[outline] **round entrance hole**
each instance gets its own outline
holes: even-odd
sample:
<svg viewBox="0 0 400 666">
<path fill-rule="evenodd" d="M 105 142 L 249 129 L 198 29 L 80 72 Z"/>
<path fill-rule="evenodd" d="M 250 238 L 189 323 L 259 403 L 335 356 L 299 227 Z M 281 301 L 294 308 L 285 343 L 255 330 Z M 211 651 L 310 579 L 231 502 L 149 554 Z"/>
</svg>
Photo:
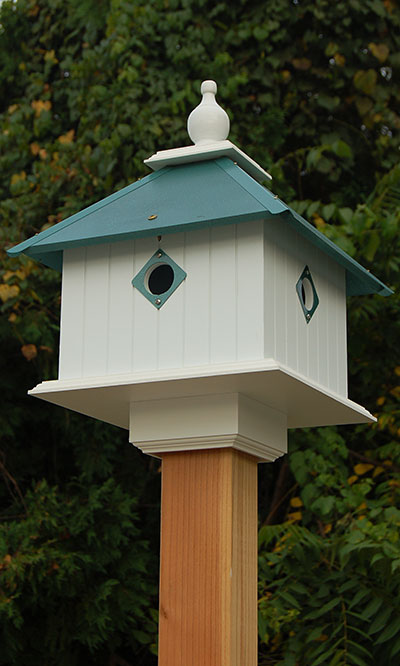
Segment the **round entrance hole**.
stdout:
<svg viewBox="0 0 400 666">
<path fill-rule="evenodd" d="M 166 293 L 172 285 L 174 280 L 174 272 L 171 266 L 168 264 L 162 263 L 164 264 L 158 264 L 151 268 L 147 278 L 147 287 L 150 292 L 155 295 L 158 295 Z"/>
<path fill-rule="evenodd" d="M 307 277 L 304 277 L 301 284 L 301 295 L 304 307 L 308 311 L 312 310 L 314 303 L 314 294 L 311 282 Z"/>
</svg>

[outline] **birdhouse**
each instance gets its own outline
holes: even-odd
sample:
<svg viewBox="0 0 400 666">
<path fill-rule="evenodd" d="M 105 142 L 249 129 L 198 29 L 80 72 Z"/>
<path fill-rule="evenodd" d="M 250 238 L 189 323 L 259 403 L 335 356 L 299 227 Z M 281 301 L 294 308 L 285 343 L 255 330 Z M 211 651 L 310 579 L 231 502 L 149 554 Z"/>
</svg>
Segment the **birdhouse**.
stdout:
<svg viewBox="0 0 400 666">
<path fill-rule="evenodd" d="M 374 419 L 364 408 L 349 399 L 347 391 L 346 297 L 354 294 L 391 293 L 388 288 L 261 184 L 271 178 L 260 166 L 227 139 L 230 119 L 215 100 L 216 84 L 208 80 L 202 84 L 202 101 L 189 117 L 188 132 L 195 145 L 162 151 L 144 161 L 153 171 L 145 177 L 9 250 L 11 257 L 23 253 L 62 272 L 61 329 L 58 379 L 39 384 L 29 394 L 130 430 L 130 440 L 146 452 L 156 454 L 166 451 L 232 447 L 263 460 L 272 460 L 286 451 L 286 428 L 367 422 Z"/>
</svg>

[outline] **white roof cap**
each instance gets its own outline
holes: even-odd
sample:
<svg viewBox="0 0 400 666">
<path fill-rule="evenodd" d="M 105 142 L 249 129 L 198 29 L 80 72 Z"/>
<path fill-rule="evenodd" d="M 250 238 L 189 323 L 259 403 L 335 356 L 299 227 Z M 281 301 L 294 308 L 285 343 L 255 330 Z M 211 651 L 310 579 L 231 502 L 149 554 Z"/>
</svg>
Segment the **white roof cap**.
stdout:
<svg viewBox="0 0 400 666">
<path fill-rule="evenodd" d="M 229 117 L 216 100 L 217 85 L 215 81 L 207 80 L 201 84 L 202 101 L 189 115 L 187 125 L 189 136 L 195 145 L 159 151 L 143 162 L 155 171 L 168 166 L 173 166 L 219 158 L 225 156 L 232 160 L 258 181 L 263 181 L 272 177 L 265 170 L 236 146 L 227 139 L 230 127 Z"/>
</svg>

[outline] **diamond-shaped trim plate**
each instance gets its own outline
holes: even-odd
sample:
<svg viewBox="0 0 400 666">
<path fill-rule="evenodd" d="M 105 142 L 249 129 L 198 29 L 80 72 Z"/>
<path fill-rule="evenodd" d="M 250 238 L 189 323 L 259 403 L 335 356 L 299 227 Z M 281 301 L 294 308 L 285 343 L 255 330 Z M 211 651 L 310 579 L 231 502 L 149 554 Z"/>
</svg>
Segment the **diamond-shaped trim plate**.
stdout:
<svg viewBox="0 0 400 666">
<path fill-rule="evenodd" d="M 162 249 L 158 249 L 132 280 L 132 285 L 142 293 L 153 306 L 159 310 L 179 286 L 187 276 L 186 272 L 167 255 Z M 171 286 L 168 290 L 161 294 L 154 294 L 149 291 L 146 285 L 146 277 L 150 268 L 159 264 L 168 264 L 172 269 L 174 274 L 174 278 Z"/>
<path fill-rule="evenodd" d="M 312 276 L 308 266 L 306 265 L 299 279 L 296 284 L 296 290 L 298 295 L 299 301 L 301 306 L 307 323 L 309 323 L 317 308 L 319 304 L 319 299 Z M 310 284 L 312 289 L 313 299 L 312 308 L 307 308 L 304 300 L 302 290 L 304 278 L 308 280 Z"/>
</svg>

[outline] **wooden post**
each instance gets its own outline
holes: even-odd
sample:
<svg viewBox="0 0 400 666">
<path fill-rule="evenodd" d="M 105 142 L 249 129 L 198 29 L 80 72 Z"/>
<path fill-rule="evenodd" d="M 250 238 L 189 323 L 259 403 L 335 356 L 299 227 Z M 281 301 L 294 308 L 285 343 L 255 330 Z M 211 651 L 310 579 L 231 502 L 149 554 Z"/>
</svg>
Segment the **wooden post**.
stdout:
<svg viewBox="0 0 400 666">
<path fill-rule="evenodd" d="M 216 449 L 162 454 L 162 490 L 159 647 L 159 666 L 257 666 L 257 458 L 230 448 Z"/>
</svg>

